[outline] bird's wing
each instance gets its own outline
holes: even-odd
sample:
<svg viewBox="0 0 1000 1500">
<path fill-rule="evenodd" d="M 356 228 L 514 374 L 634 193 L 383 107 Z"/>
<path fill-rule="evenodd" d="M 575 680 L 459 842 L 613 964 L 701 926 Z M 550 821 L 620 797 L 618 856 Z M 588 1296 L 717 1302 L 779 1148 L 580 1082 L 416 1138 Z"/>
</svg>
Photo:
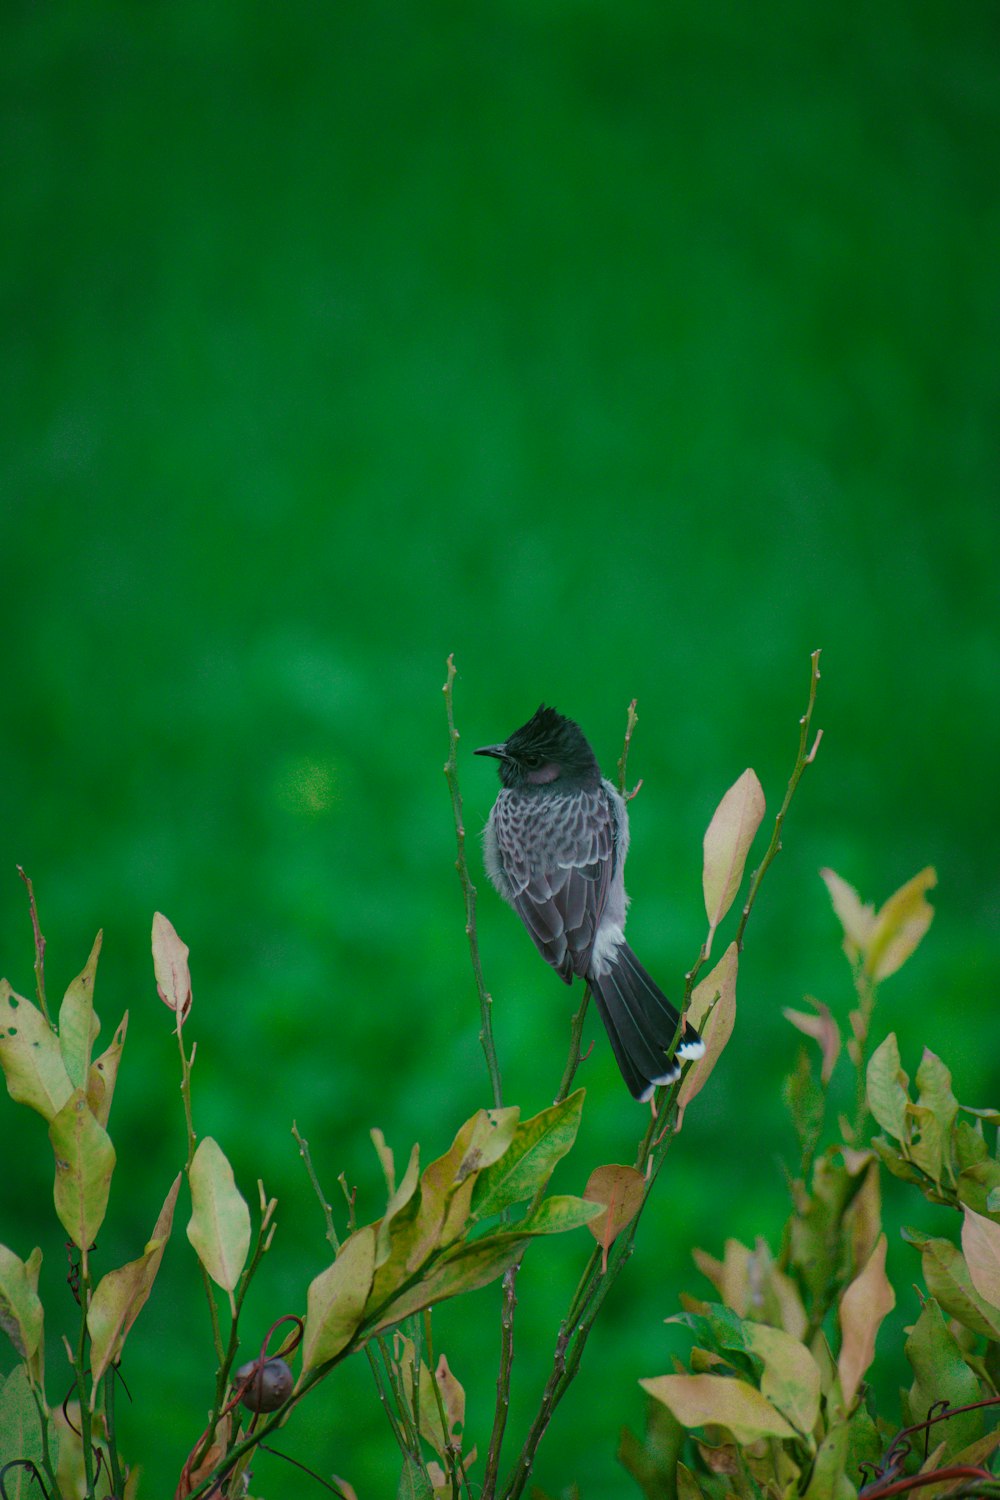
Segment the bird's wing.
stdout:
<svg viewBox="0 0 1000 1500">
<path fill-rule="evenodd" d="M 607 896 L 615 863 L 614 821 L 606 792 L 601 786 L 548 797 L 528 796 L 514 792 L 501 792 L 491 821 L 498 855 L 508 885 L 507 898 L 519 913 L 540 952 L 568 984 L 575 974 L 585 974 Z"/>
</svg>

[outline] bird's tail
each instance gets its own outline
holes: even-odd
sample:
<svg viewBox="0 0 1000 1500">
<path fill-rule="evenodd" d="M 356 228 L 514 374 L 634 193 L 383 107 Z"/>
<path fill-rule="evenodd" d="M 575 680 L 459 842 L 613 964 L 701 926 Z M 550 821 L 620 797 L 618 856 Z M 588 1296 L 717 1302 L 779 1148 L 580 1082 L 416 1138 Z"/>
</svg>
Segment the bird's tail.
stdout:
<svg viewBox="0 0 1000 1500">
<path fill-rule="evenodd" d="M 624 940 L 587 977 L 624 1079 L 634 1097 L 645 1102 L 651 1097 L 656 1086 L 673 1082 L 680 1074 L 682 1061 L 698 1058 L 704 1054 L 704 1045 L 697 1031 L 689 1023 L 683 1022 L 675 1050 L 673 1044 L 678 1031 L 679 1013 L 658 988 Z"/>
</svg>

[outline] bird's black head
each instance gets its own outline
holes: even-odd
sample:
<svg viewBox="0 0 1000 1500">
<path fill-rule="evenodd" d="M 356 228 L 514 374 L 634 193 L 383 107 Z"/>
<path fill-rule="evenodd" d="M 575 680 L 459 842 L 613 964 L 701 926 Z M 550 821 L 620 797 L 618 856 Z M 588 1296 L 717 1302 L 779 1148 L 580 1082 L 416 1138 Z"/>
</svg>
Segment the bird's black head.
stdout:
<svg viewBox="0 0 1000 1500">
<path fill-rule="evenodd" d="M 480 748 L 474 753 L 498 758 L 501 783 L 508 788 L 543 787 L 559 781 L 590 782 L 599 781 L 601 773 L 592 749 L 577 724 L 551 708 L 541 705 L 529 721 L 511 734 L 504 743 Z"/>
</svg>

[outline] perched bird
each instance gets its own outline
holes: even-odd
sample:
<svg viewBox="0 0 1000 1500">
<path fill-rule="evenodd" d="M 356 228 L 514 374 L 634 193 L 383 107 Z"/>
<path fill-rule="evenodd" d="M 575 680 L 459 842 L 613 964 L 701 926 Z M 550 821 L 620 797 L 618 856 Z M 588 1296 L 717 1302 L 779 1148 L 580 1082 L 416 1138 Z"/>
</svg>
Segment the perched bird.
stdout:
<svg viewBox="0 0 1000 1500">
<path fill-rule="evenodd" d="M 480 748 L 474 753 L 497 758 L 502 786 L 483 835 L 486 869 L 499 894 L 515 908 L 540 952 L 568 985 L 577 974 L 588 981 L 626 1084 L 635 1098 L 647 1102 L 657 1085 L 670 1083 L 680 1075 L 680 1061 L 701 1057 L 705 1048 L 695 1028 L 685 1023 L 672 1050 L 680 1018 L 623 938 L 627 900 L 623 871 L 629 843 L 628 815 L 624 798 L 602 774 L 591 747 L 577 724 L 543 704 L 529 721 L 501 743 Z"/>
</svg>

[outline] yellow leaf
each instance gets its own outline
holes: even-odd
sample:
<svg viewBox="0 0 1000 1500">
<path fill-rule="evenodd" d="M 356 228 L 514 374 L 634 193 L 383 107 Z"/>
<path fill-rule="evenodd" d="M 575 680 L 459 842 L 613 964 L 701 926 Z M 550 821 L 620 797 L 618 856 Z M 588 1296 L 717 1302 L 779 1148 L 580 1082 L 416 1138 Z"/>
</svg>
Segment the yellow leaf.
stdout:
<svg viewBox="0 0 1000 1500">
<path fill-rule="evenodd" d="M 937 876 L 933 867 L 927 867 L 888 898 L 876 916 L 865 955 L 865 971 L 879 982 L 897 971 L 917 947 L 933 918 L 934 910 L 925 899 L 925 892 L 937 884 Z"/>
<path fill-rule="evenodd" d="M 372 1283 L 375 1253 L 375 1232 L 373 1226 L 366 1226 L 353 1234 L 344 1244 L 334 1262 L 311 1283 L 307 1296 L 307 1314 L 302 1356 L 302 1374 L 336 1356 L 348 1345 L 360 1323 Z"/>
<path fill-rule="evenodd" d="M 757 1389 L 738 1379 L 708 1374 L 694 1375 L 669 1375 L 640 1380 L 640 1384 L 648 1393 L 668 1407 L 683 1427 L 690 1429 L 712 1424 L 727 1428 L 738 1443 L 751 1443 L 762 1437 L 792 1438 L 796 1433 L 786 1420 Z"/>
<path fill-rule="evenodd" d="M 744 1330 L 747 1346 L 765 1363 L 760 1391 L 803 1436 L 810 1434 L 818 1417 L 821 1388 L 820 1370 L 809 1350 L 797 1339 L 782 1331 L 762 1323 L 745 1323 Z"/>
</svg>

